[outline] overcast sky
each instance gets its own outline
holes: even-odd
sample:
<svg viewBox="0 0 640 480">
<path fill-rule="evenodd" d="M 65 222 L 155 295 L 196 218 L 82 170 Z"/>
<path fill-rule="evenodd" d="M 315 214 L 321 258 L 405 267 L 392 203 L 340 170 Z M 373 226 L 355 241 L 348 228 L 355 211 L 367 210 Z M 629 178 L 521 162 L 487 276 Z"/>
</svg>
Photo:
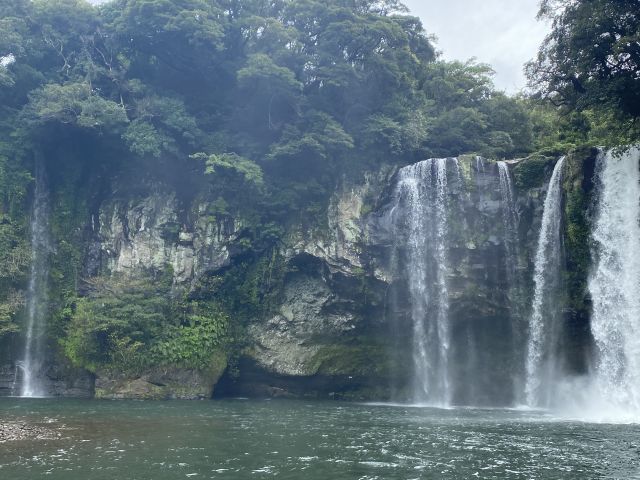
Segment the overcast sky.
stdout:
<svg viewBox="0 0 640 480">
<path fill-rule="evenodd" d="M 547 24 L 536 20 L 539 0 L 403 0 L 413 15 L 419 16 L 422 20 L 426 31 L 438 38 L 436 48 L 442 52 L 445 59 L 466 60 L 475 56 L 479 61 L 490 64 L 496 72 L 495 83 L 501 89 L 514 93 L 522 89 L 526 83 L 523 72 L 523 64 L 534 57 L 540 44 L 549 28 Z"/>
</svg>

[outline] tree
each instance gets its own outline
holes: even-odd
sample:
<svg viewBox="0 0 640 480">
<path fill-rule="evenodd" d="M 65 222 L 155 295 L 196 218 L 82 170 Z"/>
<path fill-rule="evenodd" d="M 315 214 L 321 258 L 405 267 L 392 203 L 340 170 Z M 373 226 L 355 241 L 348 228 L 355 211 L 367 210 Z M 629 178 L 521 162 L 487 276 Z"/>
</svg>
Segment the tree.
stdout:
<svg viewBox="0 0 640 480">
<path fill-rule="evenodd" d="M 425 69 L 422 84 L 422 90 L 429 103 L 423 108 L 427 114 L 427 136 L 423 143 L 428 155 L 445 156 L 475 153 L 491 158 L 508 158 L 529 154 L 532 148 L 533 132 L 528 110 L 523 99 L 510 97 L 495 89 L 492 78 L 494 73 L 490 66 L 471 60 L 465 62 L 455 61 L 451 62 L 439 61 L 429 64 Z"/>
<path fill-rule="evenodd" d="M 44 123 L 53 121 L 65 124 L 70 124 L 85 128 L 96 129 L 116 129 L 129 121 L 123 106 L 99 96 L 86 82 L 69 82 L 62 85 L 56 84 L 48 84 L 30 94 L 30 102 L 24 112 L 24 118 L 30 123 Z"/>
<path fill-rule="evenodd" d="M 84 0 L 0 0 L 0 334 L 10 339 L 20 317 L 28 263 L 28 204 L 34 158 L 41 158 L 47 171 L 52 204 L 51 300 L 56 332 L 69 359 L 89 368 L 144 359 L 147 354 L 202 361 L 204 353 L 223 332 L 216 306 L 190 305 L 179 325 L 174 323 L 173 286 L 154 287 L 155 279 L 120 279 L 120 283 L 97 284 L 93 290 L 77 281 L 82 275 L 99 275 L 101 264 L 82 269 L 88 241 L 97 237 L 105 200 L 114 196 L 123 201 L 152 188 L 174 190 L 182 213 L 163 227 L 163 236 L 180 241 L 181 225 L 213 225 L 234 232 L 234 245 L 229 272 L 202 290 L 209 301 L 218 282 L 226 282 L 224 307 L 230 317 L 254 315 L 266 297 L 257 271 L 272 271 L 275 248 L 296 221 L 310 227 L 325 218 L 331 195 L 343 178 L 362 176 L 385 165 L 403 165 L 426 157 L 476 153 L 494 157 L 524 155 L 533 148 L 532 132 L 552 138 L 552 146 L 575 144 L 577 139 L 553 128 L 559 113 L 547 107 L 532 112 L 531 103 L 496 92 L 490 67 L 476 62 L 446 62 L 438 59 L 432 41 L 418 18 L 410 15 L 399 0 L 112 0 L 97 7 Z M 593 132 L 609 131 L 595 126 L 592 111 L 572 115 L 568 127 L 589 123 Z M 203 343 L 195 342 L 204 334 L 210 337 Z"/>
<path fill-rule="evenodd" d="M 595 115 L 613 119 L 617 126 L 628 132 L 635 129 L 636 134 L 640 133 L 638 126 L 640 115 L 640 0 L 543 0 L 539 15 L 552 20 L 552 30 L 541 47 L 537 59 L 526 67 L 532 89 L 538 96 L 565 110 L 573 109 L 580 111 L 594 110 Z"/>
<path fill-rule="evenodd" d="M 290 69 L 277 65 L 266 54 L 252 54 L 248 59 L 247 64 L 237 72 L 238 83 L 242 91 L 249 96 L 251 105 L 258 110 L 256 118 L 262 125 L 266 125 L 268 129 L 274 129 L 282 126 L 282 122 L 296 115 L 300 96 L 302 92 L 302 84 L 295 78 L 295 74 Z"/>
</svg>

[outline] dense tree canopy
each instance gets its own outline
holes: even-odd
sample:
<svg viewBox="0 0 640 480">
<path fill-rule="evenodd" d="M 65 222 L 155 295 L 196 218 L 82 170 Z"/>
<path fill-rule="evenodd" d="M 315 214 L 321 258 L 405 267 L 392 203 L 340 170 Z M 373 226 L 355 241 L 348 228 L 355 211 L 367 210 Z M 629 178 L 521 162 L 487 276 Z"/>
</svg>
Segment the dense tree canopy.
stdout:
<svg viewBox="0 0 640 480">
<path fill-rule="evenodd" d="M 0 337 L 16 332 L 30 260 L 28 237 L 29 198 L 36 163 L 43 163 L 55 208 L 50 222 L 56 253 L 51 257 L 52 326 L 66 356 L 74 363 L 94 370 L 109 362 L 141 360 L 203 365 L 203 351 L 222 344 L 232 325 L 226 314 L 253 315 L 275 294 L 255 279 L 282 276 L 277 248 L 291 224 L 307 226 L 324 221 L 330 194 L 346 175 L 358 178 L 382 165 L 401 166 L 427 157 L 479 154 L 493 158 L 514 158 L 539 150 L 558 152 L 593 139 L 595 132 L 612 132 L 607 123 L 621 118 L 620 126 L 638 124 L 637 1 L 613 2 L 622 7 L 614 14 L 608 1 L 544 2 L 543 13 L 554 17 L 554 27 L 530 73 L 541 95 L 562 106 L 560 110 L 523 97 L 511 97 L 493 88 L 491 67 L 473 61 L 442 61 L 421 22 L 396 0 L 114 0 L 95 6 L 83 0 L 0 0 Z M 171 286 L 153 272 L 133 283 L 120 278 L 86 284 L 97 272 L 81 271 L 93 222 L 106 195 L 132 194 L 162 182 L 170 183 L 183 205 L 207 205 L 198 213 L 221 223 L 242 219 L 237 245 L 238 265 L 182 298 L 172 298 Z M 181 225 L 167 225 L 167 236 L 177 236 Z M 603 20 L 590 26 L 589 17 Z"/>
<path fill-rule="evenodd" d="M 585 113 L 587 122 L 594 130 L 595 138 L 604 142 L 623 143 L 637 141 L 640 135 L 640 0 L 546 0 L 541 3 L 540 17 L 552 19 L 552 30 L 542 46 L 537 59 L 527 67 L 533 89 L 542 97 L 547 99 L 565 113 L 575 111 Z"/>
<path fill-rule="evenodd" d="M 0 28 L 0 72 L 2 109 L 20 119 L 20 126 L 39 133 L 65 126 L 83 135 L 92 133 L 119 139 L 138 157 L 184 156 L 199 151 L 213 154 L 231 151 L 257 162 L 270 162 L 275 171 L 302 161 L 302 157 L 320 171 L 345 161 L 356 161 L 369 146 L 388 157 L 378 161 L 427 153 L 456 154 L 485 149 L 500 156 L 527 150 L 525 137 L 509 130 L 521 127 L 498 120 L 490 104 L 498 95 L 491 86 L 491 70 L 482 65 L 439 62 L 418 18 L 408 16 L 405 8 L 395 0 L 272 1 L 116 0 L 97 8 L 81 0 L 3 1 Z M 462 116 L 472 135 L 453 135 L 443 140 L 441 131 Z M 476 137 L 497 128 L 502 132 L 479 141 Z M 503 96 L 502 103 L 513 102 L 512 109 L 518 110 L 516 102 Z"/>
</svg>

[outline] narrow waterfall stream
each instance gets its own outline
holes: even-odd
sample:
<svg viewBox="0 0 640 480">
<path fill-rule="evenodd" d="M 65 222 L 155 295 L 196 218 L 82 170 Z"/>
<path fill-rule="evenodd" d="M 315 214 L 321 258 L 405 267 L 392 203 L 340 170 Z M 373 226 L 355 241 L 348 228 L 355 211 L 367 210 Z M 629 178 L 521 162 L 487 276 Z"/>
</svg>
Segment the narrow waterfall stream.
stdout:
<svg viewBox="0 0 640 480">
<path fill-rule="evenodd" d="M 30 228 L 31 232 L 31 264 L 27 295 L 26 324 L 23 360 L 18 363 L 18 369 L 22 371 L 22 378 L 20 396 L 25 397 L 41 397 L 47 394 L 42 381 L 44 354 L 44 343 L 47 309 L 48 254 L 51 248 L 49 234 L 49 201 L 44 170 L 41 165 L 37 165 L 36 170 L 35 187 Z"/>
<path fill-rule="evenodd" d="M 405 262 L 407 270 L 411 304 L 414 380 L 413 401 L 442 406 L 449 406 L 451 399 L 451 383 L 449 365 L 450 334 L 448 318 L 448 298 L 447 275 L 448 266 L 447 249 L 448 224 L 447 220 L 448 196 L 447 167 L 448 159 L 430 159 L 400 169 L 396 195 L 397 201 L 406 213 L 395 221 L 407 230 L 407 250 Z"/>
<path fill-rule="evenodd" d="M 596 174 L 599 185 L 597 211 L 592 234 L 595 263 L 592 269 L 589 288 L 593 303 L 591 328 L 597 349 L 592 381 L 595 390 L 590 400 L 601 403 L 593 407 L 617 410 L 637 417 L 640 413 L 640 172 L 640 149 L 634 148 L 617 157 L 612 152 L 602 153 L 598 159 Z"/>
<path fill-rule="evenodd" d="M 517 281 L 517 273 L 519 260 L 518 231 L 518 216 L 515 205 L 515 196 L 511 178 L 507 163 L 499 160 L 498 165 L 501 199 L 502 197 L 502 212 L 504 231 L 504 237 L 505 249 L 507 253 L 507 273 L 509 277 L 509 285 L 516 286 Z"/>
<path fill-rule="evenodd" d="M 535 285 L 529 325 L 529 336 L 526 363 L 526 380 L 525 391 L 527 406 L 547 407 L 551 404 L 554 385 L 554 377 L 557 371 L 557 347 L 559 339 L 559 310 L 556 298 L 560 281 L 561 229 L 562 213 L 561 209 L 562 193 L 561 187 L 564 158 L 561 158 L 555 165 L 549 184 L 545 200 L 541 227 L 535 259 L 534 280 Z"/>
<path fill-rule="evenodd" d="M 526 337 L 523 331 L 521 304 L 523 296 L 522 287 L 522 277 L 519 266 L 520 262 L 520 249 L 518 233 L 519 218 L 516 206 L 515 192 L 508 164 L 503 161 L 497 162 L 498 169 L 501 201 L 502 205 L 503 239 L 505 251 L 505 267 L 508 285 L 508 292 L 513 335 L 512 346 L 514 354 L 514 398 L 517 404 L 524 403 L 523 386 L 524 356 L 518 355 L 526 346 Z"/>
</svg>

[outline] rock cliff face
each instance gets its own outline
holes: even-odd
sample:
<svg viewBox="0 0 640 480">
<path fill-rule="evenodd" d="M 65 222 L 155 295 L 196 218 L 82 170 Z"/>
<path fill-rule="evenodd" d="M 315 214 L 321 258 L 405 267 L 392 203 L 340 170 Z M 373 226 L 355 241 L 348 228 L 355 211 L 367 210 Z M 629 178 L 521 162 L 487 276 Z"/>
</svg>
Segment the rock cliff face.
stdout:
<svg viewBox="0 0 640 480">
<path fill-rule="evenodd" d="M 335 194 L 328 213 L 327 228 L 316 235 L 293 235 L 286 252 L 287 261 L 296 267 L 296 272 L 287 276 L 280 309 L 273 317 L 251 326 L 252 346 L 242 353 L 239 377 L 234 380 L 224 377 L 220 387 L 222 394 L 343 396 L 349 398 L 406 398 L 413 370 L 410 354 L 412 329 L 408 280 L 403 263 L 407 239 L 394 223 L 393 216 L 402 215 L 394 198 L 397 179 L 394 171 L 388 171 L 360 185 L 344 188 Z M 510 254 L 503 218 L 505 206 L 497 163 L 473 158 L 459 158 L 456 171 L 449 171 L 448 203 L 453 206 L 448 219 L 450 233 L 446 252 L 451 266 L 448 272 L 449 320 L 454 338 L 451 356 L 457 388 L 453 396 L 458 403 L 500 404 L 512 402 L 518 390 L 517 379 L 524 367 L 522 353 L 525 349 L 528 307 L 530 300 L 532 265 L 547 179 L 554 163 L 549 160 L 536 162 L 536 177 L 514 187 L 513 207 L 522 221 L 516 223 L 513 241 L 517 248 Z M 516 179 L 520 162 L 514 161 L 507 166 Z M 524 170 L 535 170 L 531 165 L 524 165 Z"/>
<path fill-rule="evenodd" d="M 88 259 L 89 264 L 98 265 L 103 272 L 134 275 L 142 269 L 162 269 L 171 267 L 175 284 L 185 284 L 193 280 L 206 271 L 219 269 L 228 265 L 230 260 L 229 248 L 240 226 L 231 219 L 222 220 L 210 218 L 205 214 L 207 205 L 199 202 L 194 205 L 193 221 L 180 221 L 186 216 L 179 206 L 175 192 L 153 185 L 146 196 L 136 199 L 107 200 L 100 210 L 99 219 L 92 218 L 95 245 L 93 257 Z"/>
<path fill-rule="evenodd" d="M 342 185 L 332 198 L 327 213 L 326 226 L 309 232 L 294 230 L 290 233 L 281 253 L 286 263 L 286 271 L 279 306 L 274 314 L 251 325 L 249 329 L 250 345 L 240 356 L 240 375 L 236 378 L 223 378 L 220 394 L 240 394 L 294 396 L 326 396 L 348 398 L 388 397 L 388 386 L 392 380 L 392 358 L 385 339 L 387 333 L 386 314 L 386 296 L 389 285 L 384 272 L 373 267 L 367 232 L 367 201 L 374 203 L 384 191 L 393 171 L 386 170 L 367 177 L 362 185 Z"/>
<path fill-rule="evenodd" d="M 88 398 L 93 397 L 94 393 L 94 377 L 90 374 L 86 372 L 71 368 L 63 362 L 50 365 L 45 374 L 49 394 L 53 396 L 65 397 Z M 19 380 L 21 376 L 19 368 L 7 361 L 7 362 L 0 366 L 0 396 L 14 396 L 19 395 Z"/>
<path fill-rule="evenodd" d="M 343 184 L 331 199 L 325 220 L 308 232 L 300 227 L 291 228 L 278 252 L 285 273 L 278 292 L 278 305 L 265 318 L 253 318 L 248 327 L 243 349 L 237 353 L 237 368 L 228 372 L 215 390 L 222 394 L 339 396 L 361 398 L 384 395 L 391 376 L 389 350 L 385 344 L 386 326 L 384 305 L 388 282 L 383 271 L 372 269 L 366 236 L 365 201 L 375 202 L 388 186 L 393 171 L 385 170 L 367 177 L 361 185 Z M 155 185 L 146 194 L 132 199 L 108 199 L 101 205 L 99 215 L 92 219 L 92 242 L 87 261 L 90 275 L 110 276 L 116 274 L 135 277 L 145 270 L 171 268 L 175 291 L 187 291 L 204 275 L 214 276 L 234 265 L 238 237 L 243 221 L 228 218 L 222 222 L 206 215 L 207 205 L 195 202 L 187 208 L 181 207 L 173 190 Z M 144 372 L 133 379 L 107 372 L 97 372 L 95 395 L 102 398 L 197 398 L 210 396 L 222 372 L 206 374 L 178 369 L 169 373 Z"/>
<path fill-rule="evenodd" d="M 117 275 L 121 278 L 139 278 L 149 271 L 170 271 L 175 295 L 189 291 L 195 281 L 206 272 L 217 271 L 229 266 L 231 261 L 230 252 L 241 224 L 228 217 L 216 218 L 207 214 L 207 203 L 196 200 L 186 210 L 178 201 L 176 192 L 169 186 L 151 183 L 142 196 L 138 192 L 135 197 L 106 198 L 100 207 L 99 214 L 91 217 L 91 243 L 85 263 L 87 277 Z M 95 385 L 96 398 L 177 399 L 209 398 L 226 362 L 221 358 L 216 367 L 199 371 L 182 368 L 155 369 L 134 375 L 102 370 L 96 372 Z"/>
<path fill-rule="evenodd" d="M 54 391 L 62 395 L 92 395 L 103 398 L 207 398 L 213 395 L 303 396 L 358 399 L 405 398 L 413 371 L 409 352 L 410 313 L 407 280 L 402 263 L 406 259 L 403 232 L 398 230 L 390 214 L 396 206 L 397 168 L 385 168 L 357 182 L 344 180 L 332 197 L 325 217 L 310 229 L 290 226 L 276 253 L 281 262 L 282 275 L 269 313 L 249 319 L 243 343 L 230 352 L 231 364 L 223 360 L 205 372 L 185 369 L 155 370 L 125 376 L 100 370 L 94 376 L 51 374 L 61 386 Z M 497 164 L 471 157 L 458 159 L 456 172 L 450 172 L 449 203 L 455 206 L 448 221 L 450 233 L 447 251 L 451 267 L 448 273 L 450 323 L 455 340 L 451 352 L 457 381 L 454 395 L 461 403 L 483 391 L 482 403 L 506 402 L 514 396 L 513 372 L 523 368 L 514 358 L 514 349 L 522 349 L 531 284 L 532 257 L 535 251 L 545 186 L 554 161 L 533 158 L 507 164 L 514 183 L 514 205 L 518 216 L 515 257 L 505 242 L 504 201 Z M 206 200 L 179 201 L 177 191 L 166 183 L 154 183 L 133 195 L 106 196 L 89 221 L 84 269 L 85 277 L 120 275 L 134 277 L 147 270 L 171 270 L 174 292 L 189 292 L 202 278 L 219 276 L 241 262 L 239 243 L 245 223 L 241 218 L 211 216 Z M 10 366 L 0 368 L 0 394 L 9 393 L 15 373 Z"/>
</svg>

